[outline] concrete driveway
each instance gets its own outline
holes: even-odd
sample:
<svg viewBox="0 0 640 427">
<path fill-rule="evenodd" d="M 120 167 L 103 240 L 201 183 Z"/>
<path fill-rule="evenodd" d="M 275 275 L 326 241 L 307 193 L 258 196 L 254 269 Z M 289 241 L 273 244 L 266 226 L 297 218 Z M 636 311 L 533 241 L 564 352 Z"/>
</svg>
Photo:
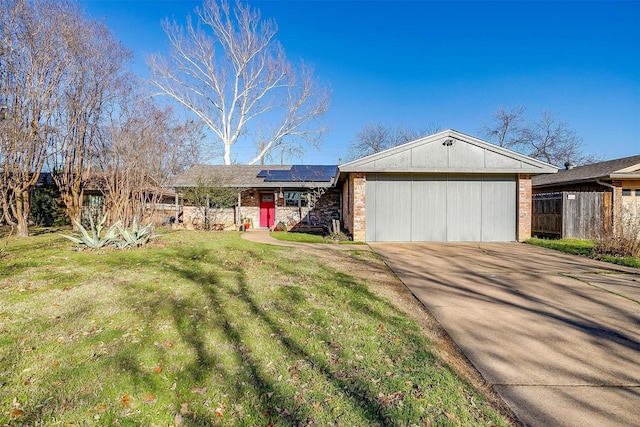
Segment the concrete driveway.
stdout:
<svg viewBox="0 0 640 427">
<path fill-rule="evenodd" d="M 640 426 L 640 272 L 636 269 L 625 268 L 519 243 L 494 244 L 374 243 L 370 245 L 432 313 L 483 376 L 503 398 L 526 426 Z"/>
</svg>

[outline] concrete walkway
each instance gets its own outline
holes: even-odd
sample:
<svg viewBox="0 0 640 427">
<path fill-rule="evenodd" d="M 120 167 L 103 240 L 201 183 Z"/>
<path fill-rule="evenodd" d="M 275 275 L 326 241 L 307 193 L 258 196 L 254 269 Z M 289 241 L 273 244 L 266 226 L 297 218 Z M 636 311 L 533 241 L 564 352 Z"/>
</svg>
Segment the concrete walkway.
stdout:
<svg viewBox="0 0 640 427">
<path fill-rule="evenodd" d="M 372 247 L 433 314 L 477 369 L 502 397 L 526 426 L 640 426 L 640 271 L 518 243 L 496 244 L 411 244 L 371 243 Z"/>
<path fill-rule="evenodd" d="M 371 249 L 368 245 L 356 244 L 309 243 L 284 241 L 276 239 L 270 236 L 269 230 L 265 228 L 266 229 L 251 229 L 241 234 L 242 239 L 260 243 L 282 246 L 306 248 L 336 250 L 352 250 L 371 251 Z"/>
</svg>

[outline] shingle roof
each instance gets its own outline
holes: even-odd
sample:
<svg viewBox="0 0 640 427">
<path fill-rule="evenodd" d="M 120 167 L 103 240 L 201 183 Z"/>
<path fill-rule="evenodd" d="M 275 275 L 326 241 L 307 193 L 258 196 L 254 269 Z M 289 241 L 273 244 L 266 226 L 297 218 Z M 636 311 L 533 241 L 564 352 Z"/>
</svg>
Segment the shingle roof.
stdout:
<svg viewBox="0 0 640 427">
<path fill-rule="evenodd" d="M 533 186 L 542 186 L 565 183 L 592 181 L 599 179 L 610 179 L 625 176 L 633 178 L 640 178 L 640 155 L 600 162 L 582 166 L 578 166 L 568 170 L 561 170 L 554 174 L 533 176 L 532 183 Z"/>
<path fill-rule="evenodd" d="M 274 180 L 270 174 L 268 178 L 260 172 L 266 171 L 290 171 L 295 166 L 289 165 L 196 165 L 190 169 L 174 177 L 169 184 L 173 188 L 194 187 L 201 185 L 206 185 L 210 182 L 225 186 L 244 188 L 268 188 L 291 187 L 329 187 L 333 184 L 333 180 L 329 181 L 315 182 L 311 179 L 305 180 L 301 179 L 278 181 Z M 316 166 L 308 165 L 303 168 L 308 169 L 318 168 L 323 171 L 330 167 L 334 167 L 337 172 L 337 166 Z"/>
</svg>

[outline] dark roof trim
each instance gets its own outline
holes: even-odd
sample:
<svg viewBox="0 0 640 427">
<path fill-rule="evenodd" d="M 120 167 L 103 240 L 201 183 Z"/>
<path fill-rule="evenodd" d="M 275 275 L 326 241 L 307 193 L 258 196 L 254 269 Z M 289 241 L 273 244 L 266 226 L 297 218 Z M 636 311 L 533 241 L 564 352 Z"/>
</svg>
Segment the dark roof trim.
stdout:
<svg viewBox="0 0 640 427">
<path fill-rule="evenodd" d="M 557 185 L 574 184 L 578 183 L 593 182 L 600 180 L 640 179 L 640 155 L 616 159 L 575 167 L 571 169 L 560 170 L 557 174 L 549 175 L 535 176 L 532 183 L 534 187 L 547 187 Z"/>
</svg>

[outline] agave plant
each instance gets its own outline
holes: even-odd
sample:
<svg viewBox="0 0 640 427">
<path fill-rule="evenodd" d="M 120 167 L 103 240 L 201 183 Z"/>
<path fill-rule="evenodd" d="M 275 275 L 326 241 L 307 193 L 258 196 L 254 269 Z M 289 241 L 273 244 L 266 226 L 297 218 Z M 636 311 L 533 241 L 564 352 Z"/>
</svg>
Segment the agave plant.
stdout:
<svg viewBox="0 0 640 427">
<path fill-rule="evenodd" d="M 79 222 L 75 220 L 73 222 L 80 232 L 82 234 L 76 235 L 66 235 L 62 234 L 61 236 L 66 238 L 75 243 L 81 248 L 87 248 L 96 249 L 113 244 L 118 240 L 119 234 L 118 230 L 119 224 L 117 223 L 110 226 L 102 237 L 102 231 L 106 223 L 107 215 L 104 215 L 99 224 L 94 224 L 93 218 L 89 217 L 90 225 L 90 230 L 88 230 Z"/>
<path fill-rule="evenodd" d="M 154 231 L 153 224 L 151 223 L 140 227 L 135 216 L 130 229 L 126 229 L 118 223 L 116 226 L 120 235 L 121 240 L 115 244 L 121 249 L 129 247 L 138 247 L 144 245 L 154 238 L 158 237 Z"/>
</svg>

